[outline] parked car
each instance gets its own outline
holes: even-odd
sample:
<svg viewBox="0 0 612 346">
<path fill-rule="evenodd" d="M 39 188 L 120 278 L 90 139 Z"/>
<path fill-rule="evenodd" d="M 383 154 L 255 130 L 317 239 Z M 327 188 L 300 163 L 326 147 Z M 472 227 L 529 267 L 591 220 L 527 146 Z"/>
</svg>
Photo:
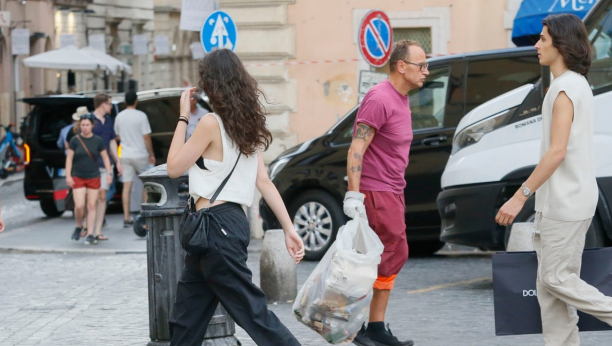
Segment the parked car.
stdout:
<svg viewBox="0 0 612 346">
<path fill-rule="evenodd" d="M 542 133 L 541 106 L 550 81 L 546 77 L 542 80 L 513 90 L 476 108 L 461 121 L 456 131 L 453 142 L 453 151 L 442 177 L 442 190 L 437 201 L 442 220 L 440 239 L 445 242 L 472 246 L 493 250 L 505 250 L 512 226 L 501 226 L 495 223 L 494 219 L 500 207 L 510 198 L 533 171 L 539 161 L 540 145 Z M 599 247 L 612 245 L 612 157 L 609 152 L 612 141 L 612 60 L 612 0 L 605 0 L 597 3 L 584 20 L 595 52 L 590 71 L 586 76 L 594 94 L 595 172 L 599 189 L 599 200 L 596 213 L 586 238 L 586 247 Z M 531 197 L 526 203 L 521 213 L 517 215 L 515 222 L 532 222 L 535 217 L 535 198 Z"/>
<path fill-rule="evenodd" d="M 30 161 L 25 170 L 24 187 L 25 196 L 29 200 L 39 200 L 41 208 L 46 215 L 52 217 L 61 215 L 64 211 L 64 199 L 68 190 L 65 181 L 65 157 L 64 150 L 58 148 L 56 144 L 61 129 L 72 122 L 71 116 L 79 106 L 86 106 L 93 111 L 93 98 L 95 94 L 71 95 L 62 95 L 38 96 L 22 99 L 32 108 L 26 119 L 22 128 L 22 133 L 25 143 L 29 146 L 30 154 Z M 157 164 L 165 163 L 179 115 L 180 96 L 184 88 L 173 88 L 138 92 L 138 109 L 146 113 L 151 126 L 152 132 L 151 136 Z M 111 116 L 115 118 L 116 114 L 125 108 L 124 94 L 112 94 L 113 108 Z M 120 200 L 122 183 L 117 182 L 116 200 Z M 210 109 L 205 100 L 201 100 L 201 105 Z"/>
<path fill-rule="evenodd" d="M 454 55 L 429 59 L 429 76 L 422 89 L 412 91 L 409 95 L 414 135 L 410 153 L 410 163 L 405 176 L 407 183 L 405 191 L 407 236 L 411 253 L 430 254 L 440 249 L 443 244 L 439 241 L 440 218 L 436 203 L 437 196 L 441 189 L 440 179 L 452 148 L 452 137 L 459 122 L 464 115 L 483 103 L 519 86 L 537 81 L 541 74 L 535 49 L 528 47 Z M 358 107 L 355 107 L 326 133 L 321 136 L 290 149 L 283 153 L 269 165 L 269 174 L 285 202 L 298 233 L 304 240 L 306 251 L 306 259 L 315 260 L 321 258 L 335 238 L 338 228 L 347 221 L 342 210 L 342 200 L 347 189 L 346 160 Z M 259 204 L 264 230 L 281 227 L 263 198 Z"/>
</svg>

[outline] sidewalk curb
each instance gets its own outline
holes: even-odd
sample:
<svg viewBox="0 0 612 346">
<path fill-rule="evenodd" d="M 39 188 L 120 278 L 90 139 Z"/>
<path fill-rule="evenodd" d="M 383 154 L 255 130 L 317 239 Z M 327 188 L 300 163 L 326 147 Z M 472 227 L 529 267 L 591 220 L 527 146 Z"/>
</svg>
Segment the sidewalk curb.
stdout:
<svg viewBox="0 0 612 346">
<path fill-rule="evenodd" d="M 0 253 L 10 253 L 33 254 L 67 254 L 98 255 L 111 255 L 134 254 L 146 254 L 146 251 L 128 251 L 124 250 L 88 249 L 47 249 L 28 247 L 0 247 Z"/>
<path fill-rule="evenodd" d="M 2 180 L 0 180 L 0 186 L 4 186 L 3 185 L 24 180 L 25 174 L 24 172 L 20 172 L 10 176 L 6 179 Z"/>
</svg>

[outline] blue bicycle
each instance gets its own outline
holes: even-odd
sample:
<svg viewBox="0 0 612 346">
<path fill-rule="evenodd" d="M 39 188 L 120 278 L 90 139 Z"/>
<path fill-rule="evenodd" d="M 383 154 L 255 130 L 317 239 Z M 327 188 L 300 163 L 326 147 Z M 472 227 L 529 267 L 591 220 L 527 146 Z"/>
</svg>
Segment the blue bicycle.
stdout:
<svg viewBox="0 0 612 346">
<path fill-rule="evenodd" d="M 25 151 L 23 146 L 16 143 L 18 136 L 13 134 L 12 129 L 13 125 L 11 124 L 7 126 L 2 126 L 5 130 L 6 134 L 0 143 L 0 157 L 1 161 L 0 172 L 0 179 L 6 179 L 11 174 L 22 171 L 25 167 Z"/>
</svg>

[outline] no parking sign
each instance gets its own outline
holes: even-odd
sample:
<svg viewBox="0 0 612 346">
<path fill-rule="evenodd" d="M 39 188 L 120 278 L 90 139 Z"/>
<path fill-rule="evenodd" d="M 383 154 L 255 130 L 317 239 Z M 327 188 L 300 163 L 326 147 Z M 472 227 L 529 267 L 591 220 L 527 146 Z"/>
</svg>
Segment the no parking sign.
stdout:
<svg viewBox="0 0 612 346">
<path fill-rule="evenodd" d="M 393 41 L 393 33 L 388 16 L 383 11 L 370 11 L 364 18 L 361 24 L 359 32 L 359 43 L 360 51 L 365 60 L 372 66 L 376 67 L 380 67 L 384 65 L 390 57 Z"/>
</svg>

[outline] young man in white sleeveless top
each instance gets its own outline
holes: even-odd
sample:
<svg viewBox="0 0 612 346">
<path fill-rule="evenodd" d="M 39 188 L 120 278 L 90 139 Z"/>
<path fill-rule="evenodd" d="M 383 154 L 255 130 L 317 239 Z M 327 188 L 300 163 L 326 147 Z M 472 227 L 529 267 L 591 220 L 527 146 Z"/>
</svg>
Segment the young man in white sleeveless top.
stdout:
<svg viewBox="0 0 612 346">
<path fill-rule="evenodd" d="M 593 94 L 585 76 L 590 68 L 592 52 L 585 26 L 577 16 L 571 14 L 549 15 L 542 21 L 543 29 L 536 47 L 541 65 L 549 66 L 554 79 L 544 99 L 542 110 L 543 136 L 541 146 L 541 159 L 534 171 L 512 198 L 503 205 L 496 217 L 496 222 L 503 226 L 511 225 L 527 199 L 536 191 L 536 230 L 533 241 L 538 257 L 538 272 L 536 285 L 541 312 L 544 339 L 546 346 L 580 346 L 577 324 L 577 309 L 594 316 L 607 323 L 612 325 L 612 299 L 580 279 L 579 275 L 586 234 L 594 215 L 598 200 L 598 189 L 594 172 Z"/>
</svg>

